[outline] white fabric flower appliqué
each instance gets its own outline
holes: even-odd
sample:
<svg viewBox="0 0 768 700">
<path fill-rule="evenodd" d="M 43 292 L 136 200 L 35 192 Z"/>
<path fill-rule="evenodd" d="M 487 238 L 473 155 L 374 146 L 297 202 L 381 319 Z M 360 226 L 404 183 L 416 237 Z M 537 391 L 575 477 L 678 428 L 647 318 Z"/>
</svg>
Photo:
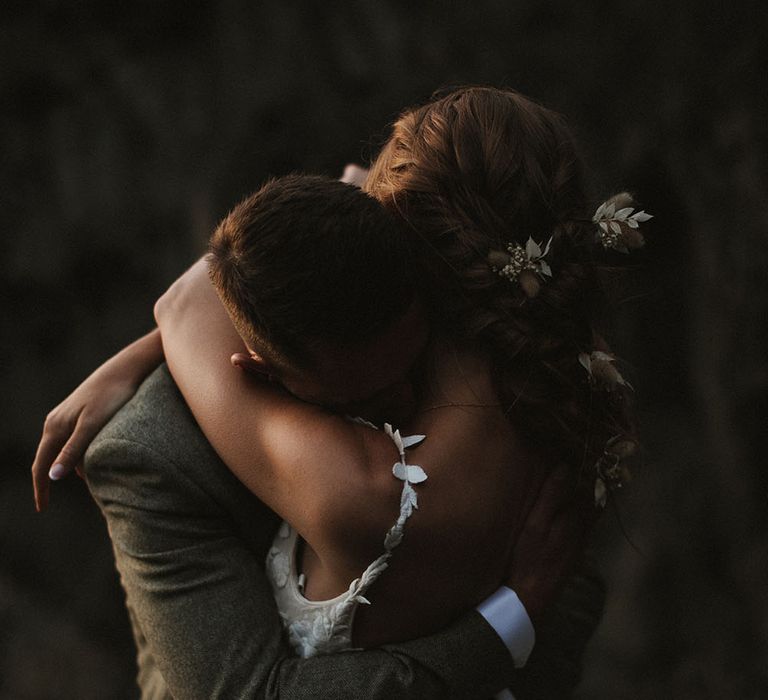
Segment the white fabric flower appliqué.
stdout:
<svg viewBox="0 0 768 700">
<path fill-rule="evenodd" d="M 391 439 L 397 448 L 399 459 L 392 467 L 392 474 L 403 483 L 400 504 L 400 513 L 396 522 L 385 535 L 384 542 L 384 552 L 366 568 L 359 578 L 352 581 L 345 593 L 330 601 L 309 602 L 304 598 L 300 586 L 289 586 L 293 576 L 290 555 L 294 552 L 295 540 L 285 540 L 289 536 L 297 534 L 286 524 L 281 528 L 267 557 L 267 569 L 275 591 L 277 600 L 292 647 L 302 658 L 347 649 L 351 646 L 351 629 L 357 605 L 370 605 L 366 592 L 388 566 L 393 550 L 402 540 L 405 522 L 418 506 L 417 494 L 412 485 L 427 481 L 427 475 L 420 466 L 407 464 L 405 449 L 416 446 L 425 439 L 424 435 L 403 436 L 389 424 L 385 424 L 384 431 Z M 359 423 L 379 430 L 363 419 L 352 419 Z M 286 605 L 281 607 L 281 596 Z"/>
<path fill-rule="evenodd" d="M 269 550 L 268 564 L 272 580 L 276 586 L 281 588 L 286 585 L 290 571 L 290 562 L 288 556 L 277 548 L 273 547 Z"/>
</svg>

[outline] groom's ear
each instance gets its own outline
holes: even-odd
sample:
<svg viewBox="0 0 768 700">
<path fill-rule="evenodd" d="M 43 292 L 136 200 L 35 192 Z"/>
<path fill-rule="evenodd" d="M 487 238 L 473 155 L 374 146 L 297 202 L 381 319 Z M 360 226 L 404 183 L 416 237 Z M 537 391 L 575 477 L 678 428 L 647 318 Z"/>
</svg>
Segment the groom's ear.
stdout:
<svg viewBox="0 0 768 700">
<path fill-rule="evenodd" d="M 259 353 L 253 350 L 248 349 L 248 353 L 250 360 L 258 365 L 266 368 L 269 364 L 267 360 Z"/>
<path fill-rule="evenodd" d="M 250 350 L 246 353 L 236 353 L 231 356 L 231 364 L 237 368 L 259 376 L 270 381 L 274 379 L 273 369 L 269 362 L 260 355 L 254 351 Z"/>
</svg>

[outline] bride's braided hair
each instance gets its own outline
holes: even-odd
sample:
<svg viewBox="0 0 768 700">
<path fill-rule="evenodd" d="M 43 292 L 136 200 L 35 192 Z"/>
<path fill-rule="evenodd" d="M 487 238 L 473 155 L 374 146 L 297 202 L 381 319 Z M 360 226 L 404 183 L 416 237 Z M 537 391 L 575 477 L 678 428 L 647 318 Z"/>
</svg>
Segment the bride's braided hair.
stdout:
<svg viewBox="0 0 768 700">
<path fill-rule="evenodd" d="M 581 165 L 571 136 L 561 116 L 511 90 L 473 87 L 459 89 L 402 114 L 393 127 L 393 132 L 371 169 L 365 189 L 388 207 L 398 212 L 418 236 L 421 246 L 425 297 L 430 303 L 434 319 L 451 336 L 483 347 L 492 359 L 497 390 L 513 421 L 522 426 L 529 436 L 566 459 L 578 472 L 595 464 L 611 436 L 630 432 L 625 390 L 609 392 L 593 387 L 578 355 L 596 350 L 597 327 L 606 307 L 596 264 L 595 225 L 591 222 L 582 181 Z M 488 254 L 532 239 L 543 246 L 552 237 L 547 260 L 552 272 L 533 297 L 526 294 L 520 284 L 500 276 L 488 263 Z"/>
</svg>

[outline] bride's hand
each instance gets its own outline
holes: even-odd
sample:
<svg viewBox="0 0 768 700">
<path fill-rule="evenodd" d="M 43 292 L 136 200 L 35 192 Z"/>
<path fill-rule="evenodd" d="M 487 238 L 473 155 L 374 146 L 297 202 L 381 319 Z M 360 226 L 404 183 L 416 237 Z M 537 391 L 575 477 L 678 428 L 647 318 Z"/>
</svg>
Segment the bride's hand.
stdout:
<svg viewBox="0 0 768 700">
<path fill-rule="evenodd" d="M 593 505 L 592 497 L 585 483 L 574 489 L 566 465 L 560 465 L 547 477 L 514 545 L 506 585 L 515 591 L 525 607 L 530 618 L 535 622 L 541 613 L 554 599 L 557 592 L 565 582 L 582 554 L 586 538 L 599 513 Z"/>
<path fill-rule="evenodd" d="M 361 188 L 365 182 L 369 173 L 368 169 L 353 163 L 349 163 L 345 167 L 344 171 L 339 181 Z"/>
<path fill-rule="evenodd" d="M 32 467 L 32 477 L 36 510 L 41 511 L 49 504 L 50 480 L 58 480 L 80 467 L 85 453 L 91 442 L 117 411 L 132 397 L 147 374 L 162 361 L 162 349 L 159 332 L 155 330 L 129 346 L 99 367 L 71 394 L 47 415 L 42 435 Z"/>
</svg>

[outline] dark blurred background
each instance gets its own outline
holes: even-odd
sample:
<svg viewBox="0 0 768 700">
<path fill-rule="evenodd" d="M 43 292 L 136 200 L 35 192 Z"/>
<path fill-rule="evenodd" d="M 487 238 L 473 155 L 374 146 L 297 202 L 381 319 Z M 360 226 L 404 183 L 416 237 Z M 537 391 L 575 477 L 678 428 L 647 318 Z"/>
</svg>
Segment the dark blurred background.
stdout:
<svg viewBox="0 0 768 700">
<path fill-rule="evenodd" d="M 374 155 L 393 116 L 439 87 L 466 82 L 513 86 L 568 116 L 581 145 L 596 202 L 626 187 L 657 217 L 645 226 L 648 247 L 629 262 L 628 284 L 616 299 L 620 315 L 613 346 L 630 367 L 644 429 L 644 464 L 603 525 L 597 541 L 610 591 L 605 618 L 589 648 L 579 698 L 768 698 L 768 570 L 767 483 L 759 451 L 767 406 L 768 155 L 766 151 L 768 11 L 762 2 L 659 1 L 477 0 L 471 3 L 358 0 L 353 3 L 109 0 L 4 2 L 0 9 L 0 257 L 0 373 L 3 405 L 0 438 L 0 698 L 135 698 L 132 649 L 105 526 L 78 478 L 55 485 L 50 511 L 34 515 L 28 472 L 45 415 L 96 365 L 152 326 L 152 301 L 198 255 L 215 221 L 267 176 L 298 170 L 339 175 L 344 164 Z"/>
</svg>

